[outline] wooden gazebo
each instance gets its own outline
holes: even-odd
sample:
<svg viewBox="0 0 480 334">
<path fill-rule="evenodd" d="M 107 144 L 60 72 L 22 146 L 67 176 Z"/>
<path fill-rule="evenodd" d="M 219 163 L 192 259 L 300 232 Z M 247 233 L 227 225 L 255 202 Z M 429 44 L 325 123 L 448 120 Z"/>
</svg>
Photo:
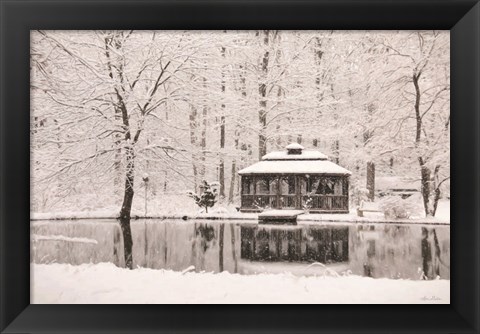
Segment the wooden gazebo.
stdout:
<svg viewBox="0 0 480 334">
<path fill-rule="evenodd" d="M 308 208 L 311 213 L 349 213 L 349 199 L 348 195 L 350 171 L 328 160 L 327 156 L 318 151 L 305 150 L 300 144 L 294 143 L 287 146 L 285 151 L 272 152 L 263 156 L 261 161 L 239 171 L 241 178 L 241 212 L 260 212 L 267 208 L 276 209 L 303 209 Z"/>
</svg>

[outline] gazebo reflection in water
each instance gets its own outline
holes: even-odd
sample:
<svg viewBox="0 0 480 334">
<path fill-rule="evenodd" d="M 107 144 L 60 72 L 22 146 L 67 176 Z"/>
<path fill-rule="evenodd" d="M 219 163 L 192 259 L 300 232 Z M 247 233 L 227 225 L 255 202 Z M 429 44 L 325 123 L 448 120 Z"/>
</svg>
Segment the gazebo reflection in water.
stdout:
<svg viewBox="0 0 480 334">
<path fill-rule="evenodd" d="M 287 228 L 269 227 L 268 226 L 241 226 L 241 258 L 254 261 L 262 261 L 273 262 L 277 261 L 300 262 L 319 262 L 325 264 L 343 262 L 349 261 L 349 227 L 343 227 L 309 228 L 295 227 Z"/>
</svg>

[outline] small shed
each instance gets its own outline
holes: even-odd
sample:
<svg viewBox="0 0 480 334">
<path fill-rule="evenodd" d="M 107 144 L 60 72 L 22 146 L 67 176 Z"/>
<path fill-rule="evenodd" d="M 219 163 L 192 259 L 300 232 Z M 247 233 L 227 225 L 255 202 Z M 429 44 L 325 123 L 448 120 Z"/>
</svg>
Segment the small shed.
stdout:
<svg viewBox="0 0 480 334">
<path fill-rule="evenodd" d="M 284 151 L 271 152 L 262 157 L 261 161 L 239 171 L 241 178 L 241 212 L 260 212 L 267 208 L 272 209 L 306 209 L 314 213 L 349 213 L 349 197 L 348 192 L 350 171 L 328 160 L 327 156 L 318 151 L 306 150 L 300 144 L 294 143 L 287 146 Z"/>
<path fill-rule="evenodd" d="M 419 179 L 410 179 L 405 177 L 393 176 L 380 176 L 375 178 L 375 189 L 378 197 L 397 195 L 405 199 L 415 194 L 419 194 L 421 190 L 421 183 Z"/>
</svg>

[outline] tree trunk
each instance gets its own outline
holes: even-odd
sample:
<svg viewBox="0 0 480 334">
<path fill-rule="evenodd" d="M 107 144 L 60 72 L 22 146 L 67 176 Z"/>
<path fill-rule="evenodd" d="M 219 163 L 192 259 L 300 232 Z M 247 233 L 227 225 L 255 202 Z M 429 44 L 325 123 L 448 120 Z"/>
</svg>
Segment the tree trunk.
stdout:
<svg viewBox="0 0 480 334">
<path fill-rule="evenodd" d="M 201 165 L 200 176 L 202 181 L 206 179 L 206 146 L 207 136 L 207 120 L 208 108 L 206 102 L 204 103 L 202 114 L 202 123 L 201 138 L 200 142 L 201 152 Z M 203 86 L 205 90 L 206 88 L 206 78 L 203 78 Z"/>
<path fill-rule="evenodd" d="M 368 191 L 368 197 L 369 201 L 373 202 L 375 198 L 375 165 L 374 163 L 370 161 L 371 162 L 367 162 L 367 172 L 366 183 L 366 187 Z"/>
<path fill-rule="evenodd" d="M 220 183 L 219 191 L 219 195 L 220 199 L 225 198 L 225 172 L 224 159 L 225 137 L 225 104 L 224 101 L 221 105 L 220 129 L 220 153 L 219 176 L 219 185 Z M 222 97 L 225 98 L 225 88 L 226 90 L 224 75 L 224 71 L 222 68 L 222 80 L 221 87 Z M 225 49 L 223 46 L 221 51 L 223 59 L 225 57 Z"/>
<path fill-rule="evenodd" d="M 121 190 L 121 180 L 122 176 L 121 169 L 121 162 L 122 158 L 121 153 L 121 140 L 122 140 L 120 131 L 113 134 L 114 147 L 116 148 L 115 152 L 114 161 L 114 192 L 116 201 L 120 198 Z M 110 79 L 114 80 L 112 61 L 109 49 L 112 44 L 113 37 L 105 37 L 105 55 L 107 59 L 107 68 Z M 121 125 L 121 120 L 122 112 L 119 104 L 115 104 L 114 109 L 114 113 L 115 125 Z"/>
<path fill-rule="evenodd" d="M 431 216 L 432 212 L 429 207 L 430 203 L 431 183 L 431 170 L 426 166 L 422 157 L 419 157 L 418 160 L 420 165 L 421 173 L 421 191 L 423 199 L 424 207 L 424 209 L 426 216 Z"/>
<path fill-rule="evenodd" d="M 267 153 L 267 149 L 266 144 L 267 146 L 266 129 L 266 100 L 262 99 L 259 103 L 260 104 L 259 117 L 259 123 L 260 127 L 259 134 L 259 161 Z M 259 88 L 260 96 L 263 98 L 267 97 L 266 96 L 266 89 L 265 84 L 261 84 Z"/>
<path fill-rule="evenodd" d="M 332 145 L 333 151 L 332 149 L 334 157 L 333 158 L 334 161 L 337 165 L 339 162 L 339 157 L 340 145 L 339 140 L 335 140 Z"/>
<path fill-rule="evenodd" d="M 165 193 L 167 192 L 168 184 L 168 173 L 166 169 L 164 172 L 164 177 L 163 192 Z"/>
<path fill-rule="evenodd" d="M 440 165 L 436 165 L 434 170 L 433 177 L 431 181 L 431 185 L 433 189 L 433 194 L 431 201 L 432 208 L 430 209 L 432 216 L 435 216 L 438 205 L 438 202 L 440 198 L 441 194 L 440 185 L 438 181 L 439 176 L 438 176 L 440 168 Z"/>
<path fill-rule="evenodd" d="M 229 192 L 228 202 L 233 203 L 235 193 L 235 189 L 237 176 L 237 158 L 236 158 L 241 151 L 238 150 L 241 149 L 240 142 L 240 134 L 241 130 L 239 121 L 237 120 L 236 122 L 234 136 L 234 147 L 235 151 L 234 156 L 232 160 L 231 171 L 231 178 Z M 240 89 L 242 98 L 242 107 L 244 105 L 247 95 L 246 90 L 246 70 L 244 70 L 244 66 L 240 65 L 240 79 L 241 85 Z M 240 115 L 243 111 L 243 107 L 238 111 Z"/>
<path fill-rule="evenodd" d="M 231 175 L 230 186 L 229 190 L 228 203 L 233 203 L 234 195 L 235 184 L 236 178 L 236 161 L 235 157 L 232 161 L 231 170 Z"/>
<path fill-rule="evenodd" d="M 320 69 L 322 61 L 322 58 L 324 53 L 322 49 L 322 42 L 319 37 L 316 37 L 315 39 L 314 56 L 316 67 L 317 74 L 315 79 L 317 98 L 318 102 L 321 102 L 323 99 L 323 90 L 321 84 L 321 77 L 320 73 L 321 73 Z M 321 111 L 319 111 L 319 114 L 321 114 Z"/>
<path fill-rule="evenodd" d="M 233 159 L 232 160 L 231 172 L 231 176 L 229 192 L 229 196 L 228 201 L 229 203 L 233 203 L 236 174 L 236 157 L 238 153 L 239 145 L 239 141 L 240 129 L 238 125 L 239 124 L 237 124 L 234 135 L 234 144 L 235 154 Z"/>
<path fill-rule="evenodd" d="M 135 155 L 133 146 L 130 143 L 131 137 L 128 112 L 121 90 L 115 86 L 114 91 L 117 100 L 115 106 L 115 117 L 119 118 L 121 114 L 121 118 L 125 132 L 125 142 L 129 144 L 125 149 L 126 166 L 124 192 L 124 196 L 119 219 L 123 236 L 125 265 L 128 269 L 133 269 L 132 247 L 133 245 L 130 222 L 131 216 L 131 211 L 134 194 Z M 121 42 L 113 37 L 105 38 L 105 44 L 108 70 L 110 78 L 114 79 L 113 70 L 114 67 L 111 60 L 109 49 L 113 44 L 118 51 L 122 46 Z M 123 65 L 121 61 L 115 68 L 121 86 L 123 83 Z M 137 135 L 134 141 L 138 139 Z M 139 130 L 138 135 L 141 135 Z"/>
<path fill-rule="evenodd" d="M 416 94 L 415 95 L 415 102 L 414 109 L 415 107 L 416 128 L 416 137 L 415 141 L 417 144 L 419 143 L 421 138 L 422 124 L 422 118 L 420 112 L 421 93 L 420 90 L 419 85 L 419 81 L 421 74 L 422 73 L 417 73 L 419 74 L 414 74 L 412 78 L 415 89 Z"/>
<path fill-rule="evenodd" d="M 259 115 L 259 161 L 267 152 L 267 140 L 266 136 L 267 116 L 267 109 L 266 111 L 267 103 L 266 99 L 267 93 L 266 83 L 267 79 L 269 58 L 269 52 L 267 48 L 264 53 L 261 63 L 261 81 L 259 85 L 259 97 L 260 95 L 259 105 L 260 107 L 258 117 Z M 269 30 L 264 31 L 263 43 L 266 49 L 269 44 Z"/>
<path fill-rule="evenodd" d="M 114 163 L 114 192 L 116 196 L 116 202 L 119 198 L 121 193 L 121 163 L 122 159 L 121 140 L 121 136 L 118 132 L 114 136 L 114 145 L 117 149 L 115 150 Z M 117 118 L 117 109 L 115 112 L 115 118 Z"/>
<path fill-rule="evenodd" d="M 223 156 L 220 161 L 219 170 L 219 181 L 220 185 L 219 194 L 220 199 L 223 199 L 225 196 L 225 169 L 224 165 Z"/>
<path fill-rule="evenodd" d="M 435 196 L 434 194 L 433 205 L 432 216 L 435 216 L 437 209 L 439 200 L 441 196 L 441 192 L 440 188 L 436 188 L 434 191 Z"/>
<path fill-rule="evenodd" d="M 275 129 L 275 133 L 276 141 L 275 139 L 276 149 L 282 149 L 282 134 L 281 127 L 280 123 L 277 123 Z M 276 108 L 277 110 L 281 110 L 283 108 L 284 100 L 285 96 L 282 87 L 278 87 L 277 93 Z"/>
<path fill-rule="evenodd" d="M 276 134 L 277 132 L 276 141 L 276 149 L 281 149 L 282 147 L 282 139 L 280 134 L 281 132 L 281 128 L 280 124 L 277 124 L 276 127 Z"/>
<path fill-rule="evenodd" d="M 193 153 L 192 154 L 192 164 L 194 180 L 194 190 L 196 194 L 197 192 L 197 186 L 198 182 L 197 177 L 198 172 L 197 171 L 197 158 L 195 150 L 196 150 L 196 146 L 197 138 L 196 140 L 197 122 L 197 111 L 195 107 L 191 105 L 191 111 L 189 116 L 190 134 L 190 142 L 192 146 Z"/>
<path fill-rule="evenodd" d="M 130 222 L 131 218 L 131 211 L 134 194 L 134 179 L 135 159 L 135 155 L 132 147 L 127 147 L 126 150 L 127 165 L 125 178 L 124 197 L 120 214 L 120 225 L 122 230 L 124 243 L 124 248 L 125 266 L 130 269 L 133 269 L 132 247 L 133 245 Z"/>
<path fill-rule="evenodd" d="M 425 175 L 425 177 L 429 177 L 427 184 L 429 188 L 425 196 L 428 196 L 428 200 L 426 204 L 429 207 L 426 211 L 426 215 L 435 216 L 438 206 L 439 199 L 441 198 L 441 185 L 446 179 L 439 183 L 439 177 L 440 165 L 436 165 L 433 173 L 433 177 L 430 175 Z M 422 180 L 422 188 L 423 186 L 423 178 Z M 425 203 L 425 197 L 424 199 L 424 205 Z M 428 172 L 431 174 L 431 171 Z M 423 190 L 422 193 L 423 196 Z"/>
<path fill-rule="evenodd" d="M 219 192 L 219 196 L 221 199 L 225 197 L 225 172 L 224 161 L 223 152 L 225 145 L 225 116 L 221 115 L 220 134 L 220 154 L 219 175 L 219 181 L 220 187 Z"/>
<path fill-rule="evenodd" d="M 423 199 L 424 207 L 425 214 L 427 217 L 432 215 L 432 210 L 430 207 L 431 181 L 431 170 L 426 166 L 426 162 L 424 158 L 419 155 L 418 160 L 420 168 L 421 180 L 421 191 Z M 421 72 L 413 73 L 412 79 L 415 89 L 415 102 L 414 106 L 416 123 L 416 127 L 415 144 L 417 148 L 420 143 L 421 139 L 422 127 L 422 118 L 420 110 L 421 98 L 421 93 L 419 83 Z"/>
</svg>

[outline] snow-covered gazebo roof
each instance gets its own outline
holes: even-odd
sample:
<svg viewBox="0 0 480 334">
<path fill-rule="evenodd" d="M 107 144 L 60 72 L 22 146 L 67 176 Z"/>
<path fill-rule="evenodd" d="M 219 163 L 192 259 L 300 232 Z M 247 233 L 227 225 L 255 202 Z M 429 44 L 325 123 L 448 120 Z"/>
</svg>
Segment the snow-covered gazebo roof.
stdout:
<svg viewBox="0 0 480 334">
<path fill-rule="evenodd" d="M 293 143 L 285 147 L 286 151 L 277 151 L 269 153 L 263 156 L 261 161 L 239 171 L 239 175 L 258 174 L 322 174 L 345 175 L 351 175 L 350 171 L 328 160 L 328 157 L 319 151 L 310 150 L 306 150 L 299 144 Z"/>
</svg>

